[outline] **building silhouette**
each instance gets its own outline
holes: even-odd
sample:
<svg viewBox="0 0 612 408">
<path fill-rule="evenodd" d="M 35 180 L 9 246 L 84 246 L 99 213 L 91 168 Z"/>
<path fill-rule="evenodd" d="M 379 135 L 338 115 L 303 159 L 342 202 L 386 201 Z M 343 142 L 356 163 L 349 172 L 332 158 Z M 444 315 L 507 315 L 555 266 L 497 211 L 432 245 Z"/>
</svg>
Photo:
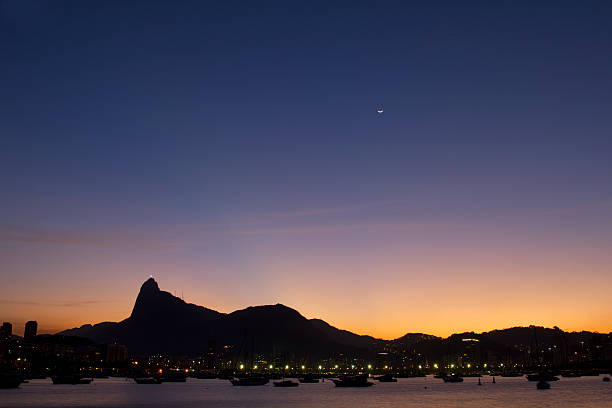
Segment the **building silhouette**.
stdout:
<svg viewBox="0 0 612 408">
<path fill-rule="evenodd" d="M 12 335 L 12 324 L 9 322 L 3 322 L 2 326 L 0 328 L 0 338 L 5 339 L 9 339 Z"/>
<path fill-rule="evenodd" d="M 36 336 L 37 332 L 37 321 L 29 321 L 25 323 L 24 338 L 26 340 L 30 340 L 34 338 Z"/>
<path fill-rule="evenodd" d="M 209 369 L 213 369 L 217 368 L 217 344 L 215 340 L 210 340 L 209 339 L 208 344 L 206 359 L 206 368 Z"/>
<path fill-rule="evenodd" d="M 105 359 L 107 363 L 111 363 L 120 362 L 126 361 L 128 357 L 127 347 L 125 345 L 115 344 L 108 344 L 106 348 L 106 357 Z"/>
</svg>

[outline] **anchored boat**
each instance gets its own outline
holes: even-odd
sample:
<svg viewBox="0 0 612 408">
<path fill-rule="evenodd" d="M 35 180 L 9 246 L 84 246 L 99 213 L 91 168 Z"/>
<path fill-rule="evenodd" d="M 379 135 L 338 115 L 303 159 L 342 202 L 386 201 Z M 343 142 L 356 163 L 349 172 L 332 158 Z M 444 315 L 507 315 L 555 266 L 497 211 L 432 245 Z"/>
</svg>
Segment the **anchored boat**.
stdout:
<svg viewBox="0 0 612 408">
<path fill-rule="evenodd" d="M 244 377 L 240 378 L 235 378 L 231 380 L 232 385 L 237 386 L 262 386 L 268 384 L 269 380 L 267 378 L 263 377 Z"/>
<path fill-rule="evenodd" d="M 334 379 L 333 381 L 336 387 L 368 387 L 374 385 L 374 383 L 368 381 L 368 375 L 357 375 L 355 376 L 343 376 L 338 379 Z"/>
</svg>

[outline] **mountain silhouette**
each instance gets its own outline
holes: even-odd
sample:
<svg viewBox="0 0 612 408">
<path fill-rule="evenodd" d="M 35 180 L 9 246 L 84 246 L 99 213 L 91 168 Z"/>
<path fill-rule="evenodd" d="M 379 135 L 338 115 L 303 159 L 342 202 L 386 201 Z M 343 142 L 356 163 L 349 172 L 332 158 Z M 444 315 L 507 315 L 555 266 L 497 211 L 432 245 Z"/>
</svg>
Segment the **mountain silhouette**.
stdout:
<svg viewBox="0 0 612 408">
<path fill-rule="evenodd" d="M 373 357 L 380 350 L 394 350 L 399 354 L 408 352 L 413 356 L 426 356 L 431 359 L 441 360 L 450 356 L 462 356 L 466 351 L 486 359 L 525 358 L 525 350 L 544 350 L 554 348 L 561 351 L 564 361 L 590 344 L 598 354 L 594 357 L 603 359 L 612 354 L 612 335 L 589 332 L 565 332 L 558 328 L 530 327 L 517 327 L 480 333 L 469 332 L 456 334 L 443 338 L 421 333 L 409 333 L 395 340 L 384 340 L 339 329 L 319 319 L 307 319 L 297 311 L 281 304 L 250 307 L 227 314 L 189 303 L 160 289 L 156 281 L 151 277 L 142 285 L 130 316 L 121 322 L 105 322 L 62 331 L 59 335 L 86 337 L 98 342 L 126 344 L 131 353 L 159 353 L 200 354 L 205 352 L 210 341 L 214 341 L 220 348 L 226 345 L 233 347 L 233 353 L 272 355 L 311 359 L 342 354 Z"/>
<path fill-rule="evenodd" d="M 368 336 L 361 336 L 338 329 L 318 319 L 308 320 L 297 311 L 281 304 L 250 307 L 227 314 L 189 303 L 167 292 L 160 290 L 157 282 L 150 277 L 141 287 L 130 317 L 120 322 L 105 322 L 93 325 L 87 325 L 57 333 L 63 335 L 86 337 L 96 341 L 109 343 L 115 342 L 127 345 L 130 350 L 136 353 L 167 352 L 172 353 L 194 353 L 203 352 L 211 340 L 220 345 L 241 346 L 251 352 L 266 353 L 290 353 L 299 355 L 318 356 L 370 347 L 377 340 Z"/>
</svg>

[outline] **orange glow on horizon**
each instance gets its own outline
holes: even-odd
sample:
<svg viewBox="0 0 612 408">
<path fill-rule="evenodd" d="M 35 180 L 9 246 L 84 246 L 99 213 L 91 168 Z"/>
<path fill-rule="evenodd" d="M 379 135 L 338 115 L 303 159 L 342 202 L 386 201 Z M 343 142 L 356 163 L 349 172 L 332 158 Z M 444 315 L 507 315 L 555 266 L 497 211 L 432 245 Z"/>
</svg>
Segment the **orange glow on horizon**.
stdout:
<svg viewBox="0 0 612 408">
<path fill-rule="evenodd" d="M 227 313 L 253 305 L 281 303 L 298 311 L 308 318 L 319 318 L 338 328 L 386 339 L 398 338 L 411 331 L 446 337 L 454 333 L 469 331 L 479 332 L 533 324 L 571 331 L 589 330 L 607 333 L 612 331 L 612 312 L 610 306 L 612 252 L 598 242 L 575 242 L 565 237 L 558 243 L 533 237 L 527 243 L 522 236 L 500 235 L 497 230 L 480 232 L 470 240 L 464 239 L 465 231 L 444 230 L 444 235 L 436 231 L 418 230 L 417 239 L 403 231 L 372 233 L 381 243 L 373 246 L 372 240 L 351 242 L 341 247 L 330 247 L 327 242 L 300 235 L 287 241 L 286 235 L 258 240 L 246 264 L 237 267 L 226 260 L 191 260 L 181 253 L 126 250 L 124 256 L 109 257 L 97 247 L 80 248 L 82 258 L 75 258 L 71 248 L 41 247 L 34 252 L 28 247 L 16 247 L 6 254 L 7 265 L 16 267 L 15 284 L 0 287 L 1 320 L 13 322 L 14 333 L 22 333 L 26 320 L 38 320 L 40 333 L 53 333 L 84 324 L 123 320 L 130 314 L 140 286 L 150 275 L 154 276 L 161 289 L 185 298 L 189 302 Z M 28 275 L 28 269 L 18 263 L 29 257 L 46 275 Z M 345 233 L 326 233 L 322 237 L 348 239 Z"/>
</svg>

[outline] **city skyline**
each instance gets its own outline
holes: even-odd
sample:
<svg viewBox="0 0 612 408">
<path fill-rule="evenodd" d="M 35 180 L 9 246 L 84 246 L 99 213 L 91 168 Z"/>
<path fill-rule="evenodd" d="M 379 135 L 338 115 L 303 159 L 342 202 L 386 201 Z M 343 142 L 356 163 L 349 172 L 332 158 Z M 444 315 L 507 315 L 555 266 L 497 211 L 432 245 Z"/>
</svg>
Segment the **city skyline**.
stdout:
<svg viewBox="0 0 612 408">
<path fill-rule="evenodd" d="M 137 287 L 151 274 L 165 288 L 191 302 L 226 313 L 254 305 L 281 303 L 345 330 L 391 340 L 411 331 L 439 335 L 533 325 L 611 333 L 612 251 L 612 104 L 611 3 L 595 1 L 587 7 L 571 1 L 499 4 L 483 2 L 314 2 L 292 4 L 272 1 L 255 6 L 198 2 L 34 2 L 2 1 L 0 9 L 0 49 L 4 57 L 0 69 L 0 139 L 0 321 L 13 322 L 13 332 L 22 333 L 25 321 L 37 320 L 39 333 L 56 332 L 88 323 L 121 320 L 129 315 Z"/>
</svg>

